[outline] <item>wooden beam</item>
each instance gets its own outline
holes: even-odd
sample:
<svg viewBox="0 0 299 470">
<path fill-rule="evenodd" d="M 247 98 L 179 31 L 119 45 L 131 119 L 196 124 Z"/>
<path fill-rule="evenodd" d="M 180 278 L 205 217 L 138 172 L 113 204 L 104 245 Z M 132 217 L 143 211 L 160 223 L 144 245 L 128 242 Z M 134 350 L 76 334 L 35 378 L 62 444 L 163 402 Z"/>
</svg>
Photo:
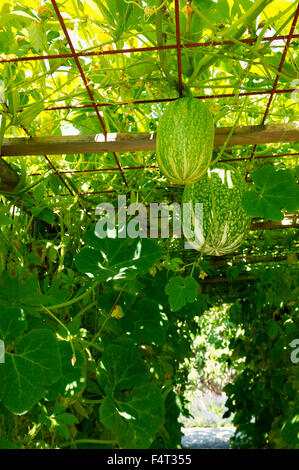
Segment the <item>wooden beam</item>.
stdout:
<svg viewBox="0 0 299 470">
<path fill-rule="evenodd" d="M 284 261 L 288 261 L 288 254 L 279 255 L 275 256 L 270 256 L 264 257 L 258 256 L 234 255 L 232 253 L 231 257 L 226 256 L 226 257 L 209 256 L 208 258 L 204 258 L 210 265 L 218 267 L 225 267 L 229 265 L 235 265 L 242 262 L 246 265 L 249 264 L 267 263 Z M 193 252 L 183 258 L 184 262 L 190 264 L 198 259 L 198 251 L 194 250 L 191 251 Z M 297 260 L 299 257 L 299 253 L 294 251 L 294 255 L 296 255 Z"/>
<path fill-rule="evenodd" d="M 271 230 L 280 229 L 295 228 L 299 228 L 299 216 L 292 218 L 286 219 L 282 221 L 264 221 L 260 222 L 252 221 L 251 223 L 250 230 Z"/>
<path fill-rule="evenodd" d="M 82 153 L 128 152 L 145 151 L 154 151 L 156 146 L 156 137 L 154 133 L 112 133 L 105 136 L 103 134 L 89 135 L 53 136 L 47 136 L 27 138 L 14 138 L 4 139 L 1 149 L 1 156 L 55 155 Z M 260 144 L 284 142 L 299 142 L 299 121 L 294 123 L 266 125 L 262 126 L 248 126 L 236 127 L 229 141 L 228 146 Z M 214 143 L 215 147 L 222 146 L 226 140 L 231 130 L 229 127 L 216 128 Z"/>
<path fill-rule="evenodd" d="M 235 278 L 231 279 L 225 278 L 220 278 L 202 279 L 200 280 L 200 284 L 205 284 L 210 285 L 210 284 L 229 283 L 242 282 L 247 282 L 255 280 L 257 278 L 254 276 L 242 276 Z"/>
<path fill-rule="evenodd" d="M 273 256 L 271 257 L 250 257 L 246 258 L 246 257 L 242 258 L 238 257 L 239 258 L 225 259 L 218 259 L 220 260 L 215 259 L 209 260 L 209 263 L 214 266 L 225 266 L 229 263 L 233 265 L 243 262 L 247 265 L 248 264 L 268 263 L 273 262 L 286 261 L 288 258 L 288 256 Z M 296 253 L 298 257 L 299 253 Z"/>
</svg>

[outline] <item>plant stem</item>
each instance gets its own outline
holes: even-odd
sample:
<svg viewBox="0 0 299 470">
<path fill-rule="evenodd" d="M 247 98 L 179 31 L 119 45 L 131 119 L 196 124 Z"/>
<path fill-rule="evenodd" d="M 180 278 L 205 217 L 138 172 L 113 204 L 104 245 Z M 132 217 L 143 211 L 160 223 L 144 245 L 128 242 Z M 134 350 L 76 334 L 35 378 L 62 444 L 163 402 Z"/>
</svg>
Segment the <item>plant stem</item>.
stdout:
<svg viewBox="0 0 299 470">
<path fill-rule="evenodd" d="M 69 306 L 81 300 L 85 297 L 98 285 L 99 281 L 96 281 L 84 292 L 78 296 L 68 301 L 59 304 L 48 306 L 51 310 L 55 309 L 62 308 Z M 42 306 L 41 304 L 41 308 L 44 308 L 43 304 Z"/>
<path fill-rule="evenodd" d="M 93 345 L 93 344 L 96 339 L 101 333 L 105 325 L 110 318 L 113 312 L 114 308 L 119 300 L 119 299 L 123 292 L 126 286 L 125 284 L 120 291 L 113 305 L 104 321 L 99 330 L 93 338 L 90 344 Z"/>
<path fill-rule="evenodd" d="M 61 327 L 66 331 L 69 338 L 68 339 L 68 340 L 70 343 L 73 355 L 74 356 L 76 356 L 70 331 L 68 329 L 61 320 L 54 315 L 47 307 L 43 306 L 44 310 L 54 319 L 58 322 Z"/>
<path fill-rule="evenodd" d="M 163 50 L 159 50 L 158 53 L 160 61 L 160 65 L 163 72 L 168 82 L 171 87 L 176 87 L 176 83 L 175 81 L 171 76 L 167 66 L 165 51 Z M 162 12 L 159 8 L 156 14 L 156 27 L 157 43 L 158 47 L 163 46 L 163 42 L 162 21 Z M 160 0 L 160 4 L 163 2 Z"/>
<path fill-rule="evenodd" d="M 80 440 L 76 440 L 65 443 L 60 444 L 60 448 L 66 447 L 78 444 L 85 444 L 83 443 L 90 444 L 106 444 L 113 445 L 117 444 L 117 441 L 107 440 L 88 439 L 78 439 Z"/>
</svg>

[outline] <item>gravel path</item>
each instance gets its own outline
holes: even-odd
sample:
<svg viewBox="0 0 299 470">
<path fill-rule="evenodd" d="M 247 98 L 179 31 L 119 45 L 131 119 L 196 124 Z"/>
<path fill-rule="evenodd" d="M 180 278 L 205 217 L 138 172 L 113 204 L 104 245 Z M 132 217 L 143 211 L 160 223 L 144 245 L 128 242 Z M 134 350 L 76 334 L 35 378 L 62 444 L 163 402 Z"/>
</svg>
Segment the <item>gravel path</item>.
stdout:
<svg viewBox="0 0 299 470">
<path fill-rule="evenodd" d="M 196 427 L 191 428 L 184 428 L 183 431 L 184 435 L 182 439 L 182 445 L 184 448 L 195 449 L 230 449 L 230 443 L 229 441 L 235 431 L 235 427 L 218 427 L 212 428 Z"/>
</svg>

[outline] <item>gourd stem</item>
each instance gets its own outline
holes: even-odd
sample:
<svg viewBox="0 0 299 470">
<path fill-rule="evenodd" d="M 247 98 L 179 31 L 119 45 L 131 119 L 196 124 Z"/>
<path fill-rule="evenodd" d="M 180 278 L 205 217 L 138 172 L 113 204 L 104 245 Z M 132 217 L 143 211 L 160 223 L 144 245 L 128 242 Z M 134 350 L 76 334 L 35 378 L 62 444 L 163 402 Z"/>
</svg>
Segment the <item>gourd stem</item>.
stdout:
<svg viewBox="0 0 299 470">
<path fill-rule="evenodd" d="M 167 66 L 165 51 L 163 50 L 158 50 L 158 53 L 160 61 L 160 65 L 163 72 L 168 82 L 171 87 L 175 87 L 177 90 L 177 86 L 176 82 L 171 76 Z M 156 13 L 156 27 L 157 43 L 158 47 L 163 46 L 162 20 L 162 10 L 158 9 Z M 163 2 L 160 0 L 160 7 Z"/>
</svg>

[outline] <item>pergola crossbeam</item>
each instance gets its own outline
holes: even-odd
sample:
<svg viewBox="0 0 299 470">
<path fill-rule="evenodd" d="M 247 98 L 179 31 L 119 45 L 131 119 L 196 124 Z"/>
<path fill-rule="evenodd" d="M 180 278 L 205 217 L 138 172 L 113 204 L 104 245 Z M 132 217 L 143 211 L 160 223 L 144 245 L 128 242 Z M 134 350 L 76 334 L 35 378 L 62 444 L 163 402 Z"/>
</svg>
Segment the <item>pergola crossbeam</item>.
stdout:
<svg viewBox="0 0 299 470">
<path fill-rule="evenodd" d="M 48 136 L 25 138 L 25 137 L 4 139 L 1 149 L 1 156 L 56 155 L 80 153 L 132 152 L 141 151 L 154 151 L 156 147 L 156 138 L 155 133 L 109 133 L 107 134 L 56 136 Z M 228 142 L 227 146 L 245 145 L 274 143 L 295 142 L 299 142 L 299 122 L 284 124 L 277 124 L 258 126 L 243 126 L 235 128 Z M 220 147 L 225 143 L 229 136 L 231 131 L 231 127 L 218 127 L 215 132 L 214 147 Z"/>
</svg>

